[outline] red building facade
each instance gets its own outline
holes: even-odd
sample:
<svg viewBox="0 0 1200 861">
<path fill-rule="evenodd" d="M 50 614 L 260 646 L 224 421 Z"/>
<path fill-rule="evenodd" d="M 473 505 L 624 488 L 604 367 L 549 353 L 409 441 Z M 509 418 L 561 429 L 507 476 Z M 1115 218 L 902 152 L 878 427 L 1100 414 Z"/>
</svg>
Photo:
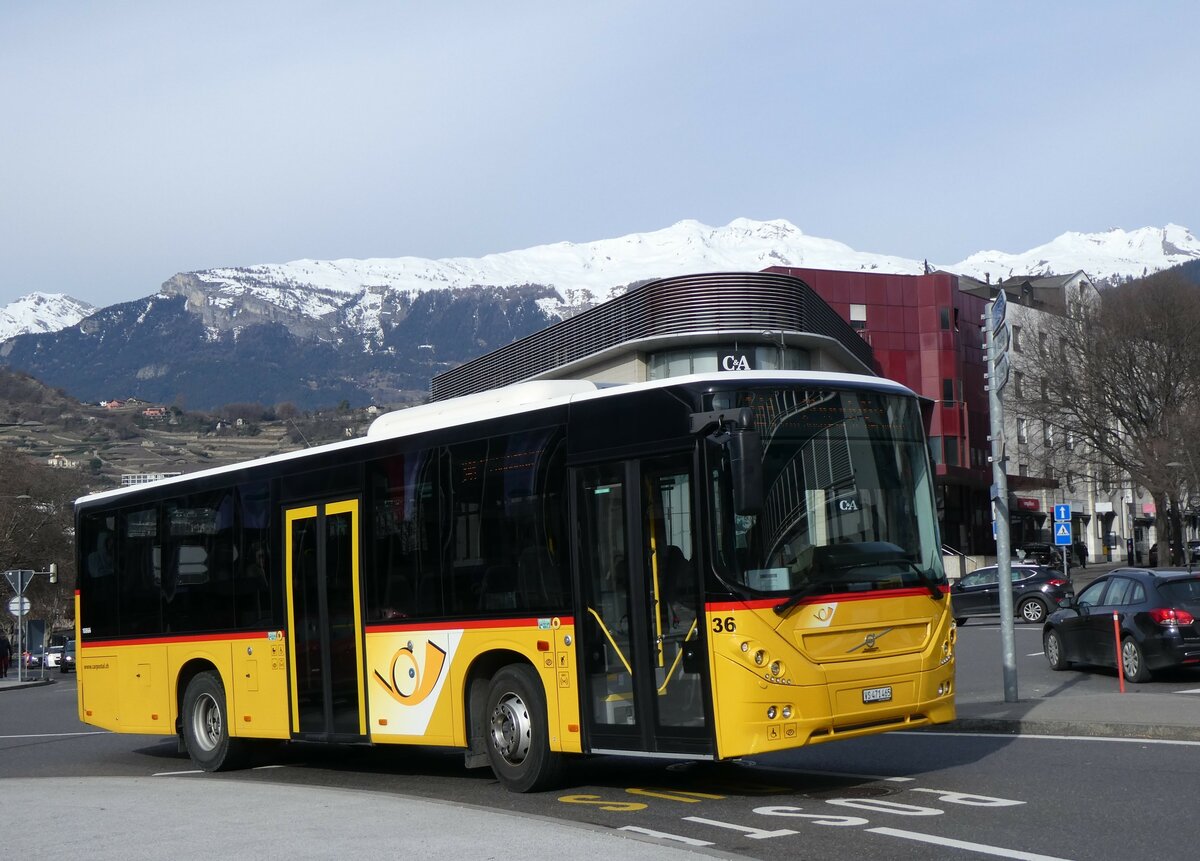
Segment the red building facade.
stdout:
<svg viewBox="0 0 1200 861">
<path fill-rule="evenodd" d="M 992 535 L 989 490 L 992 481 L 988 435 L 989 419 L 985 374 L 986 368 L 982 319 L 987 300 L 961 291 L 955 274 L 936 272 L 924 275 L 900 275 L 773 266 L 767 270 L 789 274 L 803 280 L 872 346 L 879 374 L 904 384 L 931 403 L 927 429 L 937 474 L 937 491 L 944 543 L 965 554 L 995 553 Z"/>
</svg>

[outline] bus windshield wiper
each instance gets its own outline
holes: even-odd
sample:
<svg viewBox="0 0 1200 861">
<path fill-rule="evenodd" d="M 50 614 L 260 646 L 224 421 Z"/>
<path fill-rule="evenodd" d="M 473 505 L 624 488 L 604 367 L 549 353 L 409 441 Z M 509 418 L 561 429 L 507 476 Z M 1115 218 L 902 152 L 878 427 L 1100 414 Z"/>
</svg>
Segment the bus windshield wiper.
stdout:
<svg viewBox="0 0 1200 861">
<path fill-rule="evenodd" d="M 926 588 L 934 599 L 940 600 L 942 596 L 940 585 L 936 579 L 929 577 L 927 572 L 907 558 L 893 558 L 891 559 L 878 559 L 837 566 L 837 570 L 844 571 L 892 564 L 906 566 L 916 573 L 922 586 Z M 825 578 L 811 582 L 774 607 L 776 614 L 782 616 L 806 598 L 818 592 L 820 588 L 835 585 L 835 581 Z"/>
<path fill-rule="evenodd" d="M 773 608 L 776 614 L 782 616 L 806 598 L 818 592 L 822 589 L 833 585 L 833 581 L 826 579 L 821 579 L 810 582 Z"/>
</svg>

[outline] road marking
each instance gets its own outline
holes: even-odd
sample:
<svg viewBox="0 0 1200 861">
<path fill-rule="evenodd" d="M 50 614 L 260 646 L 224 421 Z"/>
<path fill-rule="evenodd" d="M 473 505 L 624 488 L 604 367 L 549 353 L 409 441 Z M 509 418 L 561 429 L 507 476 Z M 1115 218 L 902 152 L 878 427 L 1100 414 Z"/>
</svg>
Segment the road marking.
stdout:
<svg viewBox="0 0 1200 861">
<path fill-rule="evenodd" d="M 1044 656 L 1044 651 L 1040 651 L 1035 653 L 1030 653 L 1025 656 L 1029 657 L 1035 657 Z"/>
<path fill-rule="evenodd" d="M 1187 690 L 1177 691 L 1174 693 L 1185 694 L 1200 694 L 1200 688 L 1195 689 L 1191 689 Z"/>
<path fill-rule="evenodd" d="M 666 840 L 674 841 L 697 847 L 714 845 L 712 842 L 654 830 L 635 826 L 624 826 L 617 830 L 631 832 Z"/>
<path fill-rule="evenodd" d="M 884 827 L 865 829 L 869 832 L 959 849 L 963 849 L 984 854 L 1026 861 L 1069 861 L 1058 856 L 1051 856 L 977 843 Z"/>
<path fill-rule="evenodd" d="M 152 776 L 173 776 L 197 774 L 203 774 L 204 772 L 199 769 L 193 770 L 166 772 L 153 773 Z"/>
<path fill-rule="evenodd" d="M 683 818 L 687 821 L 708 825 L 715 827 L 736 831 L 752 839 L 766 839 L 794 835 L 799 832 L 789 829 L 768 830 L 744 826 L 738 824 L 709 819 L 701 817 L 688 816 Z"/>
<path fill-rule="evenodd" d="M 90 731 L 86 732 L 55 733 L 33 734 L 24 734 L 4 735 L 0 736 L 0 739 L 12 739 L 45 738 L 68 737 L 85 736 L 103 734 L 110 734 L 109 731 Z"/>
<path fill-rule="evenodd" d="M 1200 741 L 1145 738 L 1140 738 L 1031 734 L 1010 735 L 1001 733 L 947 733 L 916 731 L 901 731 L 891 734 L 914 736 L 924 735 L 942 737 L 961 737 L 1003 739 L 1007 742 L 1029 739 L 1063 741 L 1063 740 L 1125 743 L 1136 744 L 1156 744 L 1200 747 Z"/>
<path fill-rule="evenodd" d="M 859 780 L 864 779 L 902 783 L 907 782 L 914 782 L 917 778 L 902 776 L 887 776 L 863 773 L 858 773 L 833 771 L 801 770 L 797 770 L 793 773 L 810 775 L 821 777 L 838 777 Z"/>
</svg>

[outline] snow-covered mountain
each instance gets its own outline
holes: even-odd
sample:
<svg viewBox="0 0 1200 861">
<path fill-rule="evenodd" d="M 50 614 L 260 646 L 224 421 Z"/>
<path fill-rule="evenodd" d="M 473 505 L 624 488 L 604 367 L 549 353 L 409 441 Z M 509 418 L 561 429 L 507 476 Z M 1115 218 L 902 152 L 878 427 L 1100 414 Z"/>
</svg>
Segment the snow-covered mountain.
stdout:
<svg viewBox="0 0 1200 861">
<path fill-rule="evenodd" d="M 282 298 L 287 308 L 319 318 L 345 303 L 347 296 L 365 292 L 368 297 L 391 291 L 413 294 L 433 289 L 535 285 L 552 287 L 567 306 L 588 306 L 617 294 L 631 284 L 655 278 L 707 271 L 754 270 L 780 265 L 911 273 L 921 271 L 922 263 L 897 257 L 856 251 L 841 242 L 809 236 L 786 220 L 758 221 L 738 218 L 725 227 L 711 227 L 690 219 L 661 230 L 584 243 L 564 242 L 473 258 L 428 259 L 412 257 L 326 261 L 308 260 L 234 268 L 219 268 L 190 273 L 209 295 L 226 299 L 246 296 L 278 304 Z M 553 312 L 553 299 L 544 301 L 545 309 Z"/>
<path fill-rule="evenodd" d="M 1200 241 L 1185 227 L 1169 224 L 1164 228 L 1147 227 L 1127 232 L 1117 227 L 1105 232 L 1088 234 L 1075 232 L 1064 233 L 1050 242 L 1020 254 L 1009 254 L 997 251 L 981 251 L 956 264 L 942 267 L 949 271 L 982 279 L 988 273 L 993 280 L 1001 280 L 1016 275 L 1034 275 L 1069 274 L 1081 269 L 1097 282 L 1113 283 L 1144 276 L 1157 271 L 1200 258 Z"/>
<path fill-rule="evenodd" d="M 191 273 L 218 293 L 252 295 L 268 300 L 279 298 L 272 290 L 303 287 L 329 293 L 314 295 L 308 312 L 316 317 L 329 312 L 347 294 L 388 291 L 419 292 L 431 289 L 535 284 L 554 287 L 569 304 L 572 291 L 587 291 L 593 301 L 602 301 L 629 284 L 650 279 L 705 271 L 758 270 L 774 265 L 912 274 L 923 272 L 924 261 L 857 251 L 838 241 L 810 236 L 786 220 L 756 221 L 742 218 L 718 228 L 687 219 L 662 230 L 585 243 L 563 242 L 474 258 L 425 259 L 412 257 L 327 261 L 305 260 L 240 268 L 220 268 Z M 1065 233 L 1046 244 L 1019 254 L 981 251 L 958 263 L 934 262 L 935 268 L 980 278 L 987 272 L 995 279 L 1017 274 L 1068 274 L 1082 269 L 1096 280 L 1123 281 L 1200 257 L 1200 242 L 1184 227 L 1169 225 L 1164 228 L 1147 227 L 1129 232 L 1117 229 L 1095 234 Z"/>
<path fill-rule="evenodd" d="M 924 272 L 925 261 L 859 251 L 835 240 L 810 236 L 786 220 L 757 221 L 743 218 L 717 228 L 689 219 L 660 230 L 583 243 L 562 242 L 473 258 L 426 259 L 413 257 L 298 261 L 180 273 L 163 284 L 160 295 L 185 296 L 189 310 L 200 315 L 213 335 L 264 322 L 281 322 L 297 335 L 316 336 L 333 324 L 356 333 L 367 350 L 380 343 L 389 325 L 418 295 L 433 290 L 535 286 L 543 288 L 537 305 L 551 318 L 560 318 L 603 301 L 649 279 L 706 271 L 759 270 L 773 265 L 910 274 Z M 1022 254 L 983 250 L 960 262 L 928 261 L 935 268 L 983 279 L 999 280 L 1014 275 L 1064 274 L 1082 270 L 1100 282 L 1116 282 L 1200 258 L 1200 243 L 1187 228 L 1171 224 L 1128 231 L 1117 229 L 1091 234 L 1069 232 Z M 51 332 L 72 326 L 96 309 L 63 295 L 31 294 L 0 310 L 0 342 L 17 334 Z"/>
<path fill-rule="evenodd" d="M 78 323 L 96 310 L 92 305 L 63 294 L 32 293 L 21 297 L 0 310 L 0 342 L 19 334 L 55 332 Z"/>
<path fill-rule="evenodd" d="M 650 279 L 696 272 L 761 270 L 771 265 L 914 274 L 924 271 L 925 261 L 861 252 L 836 241 L 808 236 L 789 222 L 738 220 L 720 228 L 686 220 L 663 230 L 588 243 L 560 243 L 481 257 L 434 260 L 411 258 L 295 262 L 181 273 L 167 280 L 155 294 L 91 312 L 79 302 L 72 318 L 35 315 L 37 329 L 0 341 L 0 361 L 87 401 L 111 396 L 117 391 L 159 403 L 186 403 L 192 408 L 215 408 L 227 403 L 291 403 L 308 409 L 336 403 L 405 403 L 423 398 L 432 375 L 538 331 Z M 1200 243 L 1182 227 L 1087 235 L 1067 234 L 1022 256 L 983 252 L 955 265 L 929 261 L 933 267 L 996 280 L 1015 274 L 1072 273 L 1082 268 L 1099 279 L 1117 280 L 1200 258 Z M 32 297 L 31 306 L 50 308 L 56 303 Z"/>
</svg>

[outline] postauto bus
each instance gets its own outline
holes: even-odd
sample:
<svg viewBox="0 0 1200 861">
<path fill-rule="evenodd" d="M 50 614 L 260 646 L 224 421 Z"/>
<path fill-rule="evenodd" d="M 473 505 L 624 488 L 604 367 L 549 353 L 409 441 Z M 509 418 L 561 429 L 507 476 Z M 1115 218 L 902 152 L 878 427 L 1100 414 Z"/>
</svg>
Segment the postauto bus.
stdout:
<svg viewBox="0 0 1200 861">
<path fill-rule="evenodd" d="M 199 768 L 212 771 L 239 767 L 265 740 L 441 746 L 463 749 L 467 767 L 490 766 L 504 786 L 520 792 L 552 786 L 570 757 L 608 753 L 718 760 L 953 720 L 954 631 L 941 558 L 929 461 L 917 398 L 900 385 L 872 377 L 804 372 L 734 372 L 607 387 L 580 381 L 534 382 L 385 414 L 364 437 L 78 499 L 78 707 L 81 721 L 115 731 L 177 735 Z"/>
</svg>

